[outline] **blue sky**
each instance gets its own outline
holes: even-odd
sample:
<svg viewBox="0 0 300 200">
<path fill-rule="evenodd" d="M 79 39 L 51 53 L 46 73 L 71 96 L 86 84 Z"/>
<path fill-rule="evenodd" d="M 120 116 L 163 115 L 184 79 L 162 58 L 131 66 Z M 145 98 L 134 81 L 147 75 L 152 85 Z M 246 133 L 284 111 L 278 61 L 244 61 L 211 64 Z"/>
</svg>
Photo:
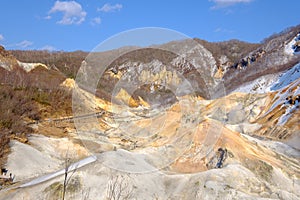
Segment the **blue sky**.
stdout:
<svg viewBox="0 0 300 200">
<path fill-rule="evenodd" d="M 279 32 L 288 27 L 296 25 L 300 22 L 299 14 L 300 0 L 294 0 L 184 0 L 96 0 L 55 1 L 45 0 L 28 0 L 24 1 L 16 0 L 1 0 L 0 15 L 0 44 L 5 46 L 6 49 L 39 49 L 73 51 L 78 50 L 90 51 L 101 42 L 110 37 L 121 32 L 135 28 L 150 27 L 159 27 L 171 29 L 181 32 L 191 37 L 196 37 L 210 41 L 220 41 L 232 39 L 237 39 L 250 42 L 259 42 L 266 37 L 274 33 Z"/>
</svg>

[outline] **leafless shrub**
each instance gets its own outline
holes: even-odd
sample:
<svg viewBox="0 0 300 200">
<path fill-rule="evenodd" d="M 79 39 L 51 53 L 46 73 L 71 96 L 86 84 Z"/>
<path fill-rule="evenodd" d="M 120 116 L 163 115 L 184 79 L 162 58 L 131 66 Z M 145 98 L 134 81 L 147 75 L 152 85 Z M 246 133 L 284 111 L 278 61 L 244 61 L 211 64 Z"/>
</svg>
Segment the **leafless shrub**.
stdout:
<svg viewBox="0 0 300 200">
<path fill-rule="evenodd" d="M 76 166 L 72 166 L 73 161 L 74 161 L 70 155 L 69 152 L 69 150 L 67 150 L 64 163 L 64 178 L 62 192 L 62 200 L 65 200 L 65 196 L 67 189 L 67 187 L 72 177 L 75 173 L 77 170 Z M 76 167 L 73 169 L 71 168 Z"/>
<path fill-rule="evenodd" d="M 130 178 L 128 176 L 121 174 L 116 174 L 118 175 L 113 175 L 111 176 L 107 186 L 107 197 L 105 197 L 109 200 L 113 200 L 128 199 L 132 198 L 133 192 L 134 187 L 132 186 L 130 182 Z"/>
<path fill-rule="evenodd" d="M 90 195 L 90 188 L 86 190 L 82 190 L 81 197 L 82 200 L 88 200 Z"/>
</svg>

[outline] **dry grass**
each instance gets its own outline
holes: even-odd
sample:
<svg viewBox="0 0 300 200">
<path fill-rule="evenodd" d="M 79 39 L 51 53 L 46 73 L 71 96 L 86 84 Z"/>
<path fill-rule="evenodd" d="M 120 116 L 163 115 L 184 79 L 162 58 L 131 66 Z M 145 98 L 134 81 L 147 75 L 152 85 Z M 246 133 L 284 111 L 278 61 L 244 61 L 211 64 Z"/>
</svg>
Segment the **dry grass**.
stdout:
<svg viewBox="0 0 300 200">
<path fill-rule="evenodd" d="M 0 164 L 4 164 L 6 160 L 6 157 L 9 152 L 9 145 L 10 139 L 16 139 L 22 142 L 27 142 L 27 135 L 36 131 L 26 124 L 27 122 L 41 119 L 46 117 L 70 115 L 72 111 L 71 104 L 71 94 L 61 89 L 51 90 L 45 90 L 29 87 L 24 88 L 20 87 L 15 87 L 8 85 L 0 85 L 0 124 Z M 46 134 L 51 134 L 65 135 L 61 128 L 54 128 L 54 130 L 48 128 L 42 131 Z"/>
</svg>

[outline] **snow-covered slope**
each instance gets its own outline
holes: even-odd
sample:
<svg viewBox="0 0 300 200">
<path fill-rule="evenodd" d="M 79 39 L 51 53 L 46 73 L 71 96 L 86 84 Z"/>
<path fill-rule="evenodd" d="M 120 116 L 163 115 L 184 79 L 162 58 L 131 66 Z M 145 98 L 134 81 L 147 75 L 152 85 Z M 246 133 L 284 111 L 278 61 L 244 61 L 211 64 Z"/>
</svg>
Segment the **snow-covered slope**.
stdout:
<svg viewBox="0 0 300 200">
<path fill-rule="evenodd" d="M 297 100 L 297 96 L 299 96 L 300 94 L 300 79 L 297 80 L 287 87 L 280 89 L 274 98 L 275 100 L 269 111 L 270 112 L 271 112 L 276 108 L 279 106 L 284 107 L 286 107 L 285 112 L 284 114 L 279 117 L 278 121 L 278 125 L 283 125 L 287 122 L 289 118 L 296 109 L 299 104 L 299 100 Z M 289 100 L 290 98 L 291 100 L 291 101 Z M 268 113 L 269 112 L 265 113 L 268 114 Z"/>
<path fill-rule="evenodd" d="M 270 75 L 263 76 L 253 81 L 247 83 L 239 87 L 235 90 L 232 92 L 253 93 L 263 93 L 270 92 L 272 87 L 273 87 L 274 83 L 275 82 L 277 81 L 280 75 L 278 74 L 268 74 Z"/>
<path fill-rule="evenodd" d="M 298 33 L 296 37 L 292 39 L 289 43 L 285 45 L 285 50 L 284 48 L 285 53 L 289 55 L 300 54 L 300 51 L 298 50 L 299 46 L 300 38 L 300 33 Z"/>
<path fill-rule="evenodd" d="M 293 67 L 279 76 L 279 78 L 270 89 L 273 90 L 277 90 L 287 86 L 288 85 L 294 81 L 300 78 L 300 63 L 299 63 Z"/>
<path fill-rule="evenodd" d="M 287 86 L 296 80 L 300 78 L 300 63 L 299 63 L 294 66 L 288 70 L 282 73 L 272 74 L 266 75 L 258 78 L 241 86 L 232 92 L 255 93 L 265 93 L 279 90 Z"/>
</svg>

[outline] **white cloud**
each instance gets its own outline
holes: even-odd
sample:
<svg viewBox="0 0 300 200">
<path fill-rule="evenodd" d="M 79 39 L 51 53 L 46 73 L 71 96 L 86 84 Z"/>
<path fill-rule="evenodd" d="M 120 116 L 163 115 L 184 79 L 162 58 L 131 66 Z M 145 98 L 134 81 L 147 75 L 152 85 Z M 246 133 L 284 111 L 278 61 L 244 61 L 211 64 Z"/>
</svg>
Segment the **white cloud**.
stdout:
<svg viewBox="0 0 300 200">
<path fill-rule="evenodd" d="M 100 17 L 96 17 L 92 19 L 91 22 L 92 25 L 96 25 L 101 24 L 101 18 Z"/>
<path fill-rule="evenodd" d="M 54 47 L 50 45 L 45 45 L 45 46 L 40 49 L 42 50 L 51 51 L 55 51 L 58 50 Z"/>
<path fill-rule="evenodd" d="M 54 5 L 49 12 L 49 15 L 58 12 L 62 12 L 63 14 L 63 18 L 59 21 L 57 23 L 65 25 L 77 24 L 81 24 L 84 21 L 87 14 L 84 10 L 83 10 L 81 5 L 75 1 L 56 1 Z"/>
<path fill-rule="evenodd" d="M 118 4 L 112 5 L 108 3 L 106 3 L 106 4 L 101 7 L 102 8 L 97 8 L 97 11 L 103 12 L 107 12 L 120 11 L 123 7 L 123 5 L 122 4 Z"/>
<path fill-rule="evenodd" d="M 230 34 L 235 32 L 232 30 L 222 28 L 218 27 L 220 28 L 216 28 L 214 31 L 215 33 L 219 33 Z"/>
<path fill-rule="evenodd" d="M 33 42 L 27 40 L 23 40 L 23 41 L 18 43 L 12 46 L 15 46 L 19 48 L 26 48 L 33 45 Z"/>
<path fill-rule="evenodd" d="M 1 33 L 0 36 L 0 41 L 4 40 L 4 37 Z"/>
<path fill-rule="evenodd" d="M 50 15 L 46 15 L 48 16 L 44 17 L 44 19 L 48 20 L 52 18 Z"/>
<path fill-rule="evenodd" d="M 239 3 L 249 3 L 253 1 L 254 0 L 208 0 L 211 1 L 215 3 L 215 6 L 211 7 L 214 9 L 225 7 L 231 6 Z"/>
</svg>

